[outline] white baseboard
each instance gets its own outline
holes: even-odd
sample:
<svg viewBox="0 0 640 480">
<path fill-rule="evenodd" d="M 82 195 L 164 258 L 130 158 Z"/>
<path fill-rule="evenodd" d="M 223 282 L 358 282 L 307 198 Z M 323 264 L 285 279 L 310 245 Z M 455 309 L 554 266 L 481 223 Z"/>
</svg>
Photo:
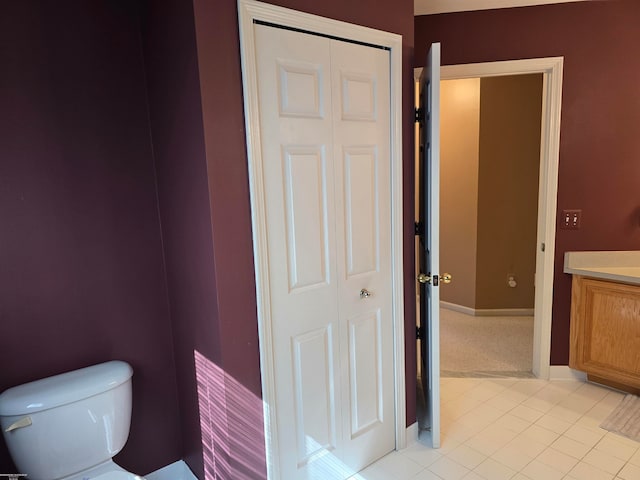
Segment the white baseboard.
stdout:
<svg viewBox="0 0 640 480">
<path fill-rule="evenodd" d="M 586 373 L 576 370 L 572 369 L 568 366 L 550 366 L 550 380 L 573 380 L 586 381 L 587 377 Z"/>
<path fill-rule="evenodd" d="M 410 447 L 413 443 L 417 442 L 419 435 L 419 426 L 417 421 L 412 424 L 406 428 L 406 447 Z"/>
<path fill-rule="evenodd" d="M 534 308 L 515 308 L 513 309 L 477 309 L 475 315 L 478 316 L 534 316 Z"/>
<path fill-rule="evenodd" d="M 475 309 L 461 305 L 456 304 L 444 301 L 440 301 L 440 308 L 442 308 L 454 311 L 468 315 L 475 316 Z"/>
<path fill-rule="evenodd" d="M 144 476 L 145 480 L 198 480 L 196 476 L 191 471 L 187 464 L 182 460 L 180 460 Z"/>
<path fill-rule="evenodd" d="M 480 317 L 485 316 L 534 316 L 534 308 L 497 309 L 476 309 L 444 301 L 440 301 L 440 307 L 450 310 L 459 312 L 467 315 Z"/>
</svg>

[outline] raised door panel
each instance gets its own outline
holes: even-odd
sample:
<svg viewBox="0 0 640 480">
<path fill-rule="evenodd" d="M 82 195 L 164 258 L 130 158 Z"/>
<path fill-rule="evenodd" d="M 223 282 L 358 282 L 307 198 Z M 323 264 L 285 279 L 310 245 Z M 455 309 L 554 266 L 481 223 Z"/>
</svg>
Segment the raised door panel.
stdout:
<svg viewBox="0 0 640 480">
<path fill-rule="evenodd" d="M 276 60 L 278 77 L 279 112 L 281 117 L 318 118 L 323 118 L 324 98 L 323 100 L 324 91 L 322 83 L 323 69 L 321 64 L 302 61 L 284 60 Z"/>
<path fill-rule="evenodd" d="M 382 375 L 383 360 L 381 354 L 382 347 L 381 326 L 381 317 L 379 309 L 349 320 L 349 364 L 351 400 L 351 423 L 350 436 L 354 438 L 381 424 L 384 420 L 382 407 L 384 403 L 382 384 L 383 380 Z"/>
<path fill-rule="evenodd" d="M 636 375 L 640 374 L 640 296 L 635 288 L 604 282 L 591 283 L 587 288 L 588 315 L 586 327 L 589 332 L 590 339 L 586 353 L 588 360 L 606 367 L 619 369 L 626 373 Z"/>
<path fill-rule="evenodd" d="M 335 403 L 333 402 L 335 386 L 332 351 L 334 347 L 332 341 L 330 326 L 292 338 L 295 403 L 295 418 L 297 462 L 299 468 L 320 456 L 335 450 L 336 446 Z"/>
<path fill-rule="evenodd" d="M 283 151 L 284 162 L 283 175 L 283 182 L 285 194 L 287 264 L 289 275 L 289 287 L 291 292 L 301 289 L 329 284 L 328 274 L 329 270 L 328 262 L 330 247 L 328 243 L 327 178 L 327 166 L 323 146 L 284 146 Z"/>
<path fill-rule="evenodd" d="M 377 190 L 378 160 L 377 150 L 375 146 L 365 147 L 345 147 L 343 152 L 344 182 L 344 213 L 345 221 L 346 269 L 348 277 L 360 274 L 377 272 L 379 264 L 379 199 Z"/>
<path fill-rule="evenodd" d="M 375 122 L 377 118 L 377 96 L 376 79 L 374 75 L 367 73 L 352 71 L 345 69 L 340 72 L 341 90 L 341 116 L 342 120 L 365 121 L 370 121 Z"/>
</svg>

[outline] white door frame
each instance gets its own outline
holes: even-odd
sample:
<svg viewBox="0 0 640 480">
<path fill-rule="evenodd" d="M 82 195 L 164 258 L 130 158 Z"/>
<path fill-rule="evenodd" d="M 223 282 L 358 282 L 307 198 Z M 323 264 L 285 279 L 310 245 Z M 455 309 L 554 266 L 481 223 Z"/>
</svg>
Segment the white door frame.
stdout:
<svg viewBox="0 0 640 480">
<path fill-rule="evenodd" d="M 402 36 L 296 11 L 252 0 L 238 0 L 238 6 L 244 105 L 252 222 L 259 340 L 267 469 L 267 478 L 275 480 L 280 478 L 278 469 L 279 447 L 276 425 L 278 421 L 275 410 L 270 407 L 276 400 L 273 357 L 272 353 L 270 293 L 268 262 L 267 233 L 261 140 L 255 42 L 253 23 L 258 21 L 387 48 L 390 52 L 390 130 L 391 198 L 392 310 L 394 334 L 395 420 L 396 449 L 404 448 L 406 441 L 406 417 L 405 360 L 403 260 L 402 109 Z"/>
<path fill-rule="evenodd" d="M 441 67 L 441 80 L 528 74 L 543 73 L 543 93 L 538 209 L 535 305 L 533 351 L 533 372 L 536 377 L 549 380 L 550 374 L 551 331 L 554 273 L 555 243 L 557 208 L 557 194 L 563 71 L 564 56 L 529 59 L 445 66 Z M 422 68 L 415 69 L 415 77 L 418 78 Z"/>
</svg>

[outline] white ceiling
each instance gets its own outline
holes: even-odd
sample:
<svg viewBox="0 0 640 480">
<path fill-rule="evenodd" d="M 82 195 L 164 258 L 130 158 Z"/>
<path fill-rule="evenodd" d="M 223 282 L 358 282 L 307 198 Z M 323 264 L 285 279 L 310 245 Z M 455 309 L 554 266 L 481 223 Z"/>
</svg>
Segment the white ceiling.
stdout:
<svg viewBox="0 0 640 480">
<path fill-rule="evenodd" d="M 581 1 L 590 1 L 588 0 L 414 0 L 414 15 L 423 15 L 452 12 L 505 8 L 562 3 Z"/>
</svg>

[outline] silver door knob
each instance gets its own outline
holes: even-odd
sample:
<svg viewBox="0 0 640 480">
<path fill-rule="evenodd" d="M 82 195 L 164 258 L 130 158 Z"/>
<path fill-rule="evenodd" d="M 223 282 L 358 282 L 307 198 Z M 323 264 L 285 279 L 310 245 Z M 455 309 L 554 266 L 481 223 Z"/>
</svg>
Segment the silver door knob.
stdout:
<svg viewBox="0 0 640 480">
<path fill-rule="evenodd" d="M 365 289 L 362 289 L 359 294 L 361 299 L 365 299 L 371 296 L 372 294 L 372 293 Z"/>
</svg>

